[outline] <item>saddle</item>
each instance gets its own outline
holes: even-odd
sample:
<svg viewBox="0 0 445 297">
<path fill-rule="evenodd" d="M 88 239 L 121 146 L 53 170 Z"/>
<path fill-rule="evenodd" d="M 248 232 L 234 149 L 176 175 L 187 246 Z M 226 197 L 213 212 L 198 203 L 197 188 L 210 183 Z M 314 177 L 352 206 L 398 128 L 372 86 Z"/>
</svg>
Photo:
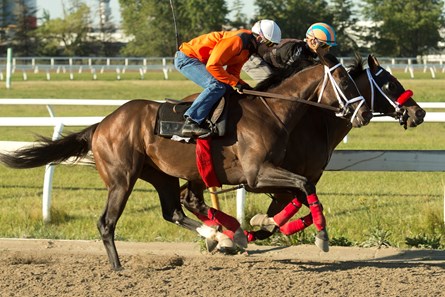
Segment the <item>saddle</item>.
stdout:
<svg viewBox="0 0 445 297">
<path fill-rule="evenodd" d="M 161 104 L 157 114 L 156 121 L 155 134 L 165 137 L 170 137 L 177 136 L 184 137 L 181 133 L 181 131 L 185 121 L 184 114 L 193 102 L 185 102 L 178 100 L 166 98 L 166 102 Z M 211 131 L 211 136 L 224 136 L 226 131 L 227 115 L 226 100 L 223 96 L 212 110 L 205 122 L 208 124 Z"/>
</svg>

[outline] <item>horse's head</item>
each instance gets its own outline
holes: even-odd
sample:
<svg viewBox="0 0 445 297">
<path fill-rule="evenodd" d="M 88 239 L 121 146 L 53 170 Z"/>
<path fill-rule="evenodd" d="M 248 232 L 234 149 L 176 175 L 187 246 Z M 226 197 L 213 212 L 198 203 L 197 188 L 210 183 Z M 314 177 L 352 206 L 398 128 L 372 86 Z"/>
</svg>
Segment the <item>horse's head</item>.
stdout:
<svg viewBox="0 0 445 297">
<path fill-rule="evenodd" d="M 409 127 L 415 127 L 421 124 L 424 120 L 425 112 L 412 98 L 413 92 L 404 88 L 398 80 L 381 66 L 376 58 L 372 55 L 368 55 L 368 68 L 364 69 L 362 58 L 357 53 L 354 63 L 350 69 L 351 76 L 354 77 L 360 90 L 365 96 L 368 105 L 376 116 L 382 115 L 389 116 L 398 119 L 400 123 L 406 129 Z"/>
<path fill-rule="evenodd" d="M 323 103 L 323 100 L 337 100 L 340 111 L 337 115 L 344 118 L 349 119 L 354 127 L 360 127 L 368 124 L 372 117 L 372 113 L 369 108 L 365 103 L 365 100 L 357 88 L 355 83 L 347 71 L 337 58 L 330 54 L 326 54 L 324 57 L 320 57 L 320 60 L 324 66 L 324 76 L 322 84 L 318 91 L 318 101 Z"/>
</svg>

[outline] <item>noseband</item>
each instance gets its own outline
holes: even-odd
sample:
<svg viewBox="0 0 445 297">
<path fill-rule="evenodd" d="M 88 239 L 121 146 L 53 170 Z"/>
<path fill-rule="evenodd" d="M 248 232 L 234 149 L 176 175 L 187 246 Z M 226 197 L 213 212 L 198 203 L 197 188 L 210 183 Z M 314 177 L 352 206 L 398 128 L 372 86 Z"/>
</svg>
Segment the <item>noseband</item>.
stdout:
<svg viewBox="0 0 445 297">
<path fill-rule="evenodd" d="M 324 64 L 324 77 L 321 91 L 319 95 L 318 102 L 321 102 L 322 96 L 325 90 L 328 81 L 330 81 L 334 91 L 336 95 L 337 100 L 340 106 L 340 111 L 335 114 L 339 117 L 343 117 L 347 116 L 350 112 L 351 105 L 356 102 L 360 101 L 358 105 L 355 109 L 350 121 L 352 122 L 356 116 L 361 106 L 365 103 L 365 99 L 361 95 L 351 99 L 348 99 L 344 94 L 332 75 L 332 72 L 343 64 L 339 63 L 330 68 Z M 354 80 L 349 76 L 352 82 Z"/>
<path fill-rule="evenodd" d="M 413 96 L 413 92 L 411 90 L 407 90 L 404 92 L 394 101 L 388 97 L 382 89 L 382 86 L 379 85 L 374 78 L 369 68 L 367 68 L 366 71 L 369 83 L 370 83 L 371 87 L 371 109 L 374 114 L 374 104 L 375 94 L 374 89 L 377 89 L 381 94 L 388 102 L 388 103 L 394 107 L 395 113 L 398 113 L 409 98 Z M 376 77 L 380 75 L 380 74 L 385 70 L 381 68 L 375 75 Z"/>
<path fill-rule="evenodd" d="M 366 72 L 371 88 L 371 110 L 374 116 L 391 116 L 394 118 L 399 120 L 400 124 L 406 126 L 406 122 L 408 118 L 408 115 L 406 110 L 403 106 L 409 98 L 413 97 L 413 93 L 410 89 L 405 91 L 394 101 L 389 98 L 382 89 L 382 86 L 379 85 L 374 78 L 374 76 L 371 72 L 367 67 Z M 377 89 L 380 93 L 394 109 L 394 112 L 389 114 L 384 114 L 380 112 L 378 113 L 374 111 L 374 104 L 375 94 L 374 89 Z M 375 77 L 379 76 L 385 69 L 381 68 L 375 75 Z"/>
</svg>

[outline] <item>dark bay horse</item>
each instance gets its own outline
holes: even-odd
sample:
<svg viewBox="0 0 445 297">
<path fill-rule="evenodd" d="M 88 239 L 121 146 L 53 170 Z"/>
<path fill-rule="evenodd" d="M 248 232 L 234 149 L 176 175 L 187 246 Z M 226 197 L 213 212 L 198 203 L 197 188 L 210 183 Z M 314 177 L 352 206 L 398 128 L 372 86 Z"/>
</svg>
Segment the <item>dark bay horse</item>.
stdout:
<svg viewBox="0 0 445 297">
<path fill-rule="evenodd" d="M 118 108 L 99 123 L 86 128 L 79 132 L 66 135 L 57 141 L 42 137 L 39 144 L 9 154 L 0 154 L 0 162 L 12 168 L 29 168 L 41 166 L 49 163 L 58 164 L 72 157 L 84 157 L 91 149 L 97 170 L 108 190 L 108 197 L 106 205 L 97 225 L 111 264 L 114 269 L 120 269 L 121 265 L 114 240 L 115 228 L 135 184 L 139 178 L 152 184 L 158 193 L 164 219 L 196 232 L 205 237 L 223 241 L 224 234 L 186 216 L 183 211 L 180 201 L 180 178 L 192 182 L 201 180 L 196 164 L 195 145 L 170 140 L 155 134 L 156 117 L 160 104 L 150 100 L 133 100 Z M 230 109 L 226 135 L 212 141 L 214 167 L 219 180 L 223 184 L 235 185 L 244 184 L 254 191 L 273 192 L 279 188 L 294 193 L 301 192 L 316 198 L 315 185 L 302 176 L 289 171 L 282 167 L 290 132 L 294 129 L 309 107 L 293 99 L 285 100 L 267 99 L 265 105 L 258 97 L 233 94 L 230 96 Z M 332 55 L 325 55 L 321 64 L 310 67 L 289 77 L 267 91 L 303 100 L 318 100 L 323 104 L 343 108 L 343 116 L 351 118 L 348 122 L 355 126 L 367 125 L 372 116 L 356 86 L 344 67 Z M 247 238 L 240 228 L 239 241 L 241 246 L 247 246 Z M 319 229 L 321 236 L 326 237 L 323 224 Z M 316 209 L 320 219 L 324 219 L 320 209 Z"/>
<path fill-rule="evenodd" d="M 300 125 L 292 131 L 288 146 L 289 150 L 285 158 L 285 168 L 308 178 L 312 183 L 317 184 L 325 169 L 336 146 L 341 142 L 351 129 L 350 125 L 333 117 L 326 116 L 319 110 L 311 109 L 305 114 L 304 123 L 313 127 L 319 132 L 309 136 Z M 375 57 L 369 55 L 368 60 L 369 69 L 364 70 L 361 58 L 357 57 L 349 72 L 356 82 L 359 89 L 373 112 L 374 116 L 387 115 L 394 117 L 405 129 L 409 127 L 414 128 L 422 123 L 426 112 L 413 100 L 411 91 L 406 91 L 399 81 L 387 71 L 381 67 Z M 267 212 L 267 216 L 276 218 L 278 225 L 275 229 L 287 235 L 293 234 L 302 230 L 312 224 L 311 214 L 294 221 L 288 221 L 300 208 L 289 206 L 286 211 L 280 212 L 295 198 L 306 204 L 304 193 L 300 193 L 298 198 L 288 194 L 279 193 L 275 195 Z M 252 233 L 250 239 L 263 239 L 271 235 L 271 230 L 267 228 L 256 233 Z M 296 145 L 303 140 L 309 145 L 303 147 Z M 325 134 L 323 138 L 322 130 Z"/>
<path fill-rule="evenodd" d="M 306 112 L 299 124 L 291 131 L 283 164 L 283 168 L 308 178 L 313 184 L 317 184 L 323 173 L 330 159 L 335 148 L 350 131 L 351 127 L 349 122 L 334 116 L 328 112 L 317 108 L 309 108 Z M 406 91 L 397 79 L 384 69 L 380 65 L 376 58 L 370 55 L 367 60 L 369 68 L 364 69 L 365 62 L 358 54 L 350 68 L 349 72 L 375 115 L 387 115 L 399 120 L 400 124 L 406 127 L 415 127 L 421 124 L 426 112 L 415 102 L 410 91 Z M 291 205 L 286 215 L 279 216 L 281 225 L 279 227 L 273 226 L 267 226 L 262 230 L 254 232 L 248 232 L 249 240 L 264 239 L 270 236 L 273 231 L 281 230 L 284 234 L 289 235 L 302 230 L 312 224 L 312 214 L 295 221 L 287 222 L 298 210 L 302 203 L 307 205 L 305 194 L 301 190 L 298 194 L 297 208 Z M 181 194 L 181 200 L 185 207 L 202 218 L 202 214 L 207 212 L 208 206 L 204 204 L 203 191 L 206 187 L 201 183 L 183 185 L 183 190 Z M 295 198 L 295 193 L 282 193 L 275 194 L 267 213 L 264 217 L 272 217 L 285 208 Z M 264 81 L 259 87 L 267 85 L 269 81 Z M 305 127 L 313 127 L 310 131 Z M 209 218 L 204 219 L 211 222 Z"/>
</svg>

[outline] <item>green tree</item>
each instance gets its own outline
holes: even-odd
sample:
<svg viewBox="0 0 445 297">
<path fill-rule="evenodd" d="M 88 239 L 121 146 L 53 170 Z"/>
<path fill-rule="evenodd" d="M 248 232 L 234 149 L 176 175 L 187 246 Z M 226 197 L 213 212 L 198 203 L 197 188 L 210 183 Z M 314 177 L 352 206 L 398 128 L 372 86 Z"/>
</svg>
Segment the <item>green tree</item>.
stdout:
<svg viewBox="0 0 445 297">
<path fill-rule="evenodd" d="M 354 6 L 351 0 L 332 0 L 331 3 L 330 10 L 333 17 L 331 25 L 335 28 L 337 35 L 337 40 L 338 46 L 332 49 L 332 52 L 340 56 L 352 56 L 359 48 L 356 42 L 360 40 L 360 35 L 356 33 L 360 31 L 360 27 L 357 25 L 358 21 L 357 15 L 354 10 Z"/>
<path fill-rule="evenodd" d="M 293 38 L 304 39 L 306 31 L 311 24 L 318 22 L 324 22 L 332 25 L 335 29 L 337 34 L 338 46 L 330 50 L 337 55 L 348 55 L 357 50 L 356 36 L 352 34 L 356 29 L 357 18 L 353 17 L 353 5 L 352 0 L 334 0 L 330 1 L 318 0 L 257 0 L 255 4 L 259 7 L 258 19 L 268 18 L 274 20 L 279 24 L 282 31 L 283 38 Z"/>
<path fill-rule="evenodd" d="M 242 11 L 244 5 L 242 1 L 242 0 L 235 0 L 231 9 L 230 8 L 230 12 L 233 12 L 233 19 L 229 21 L 230 26 L 237 29 L 244 28 L 249 28 L 249 22 L 247 16 Z"/>
<path fill-rule="evenodd" d="M 277 22 L 281 29 L 283 38 L 298 38 L 303 39 L 309 26 L 313 23 L 322 21 L 331 24 L 333 20 L 333 15 L 328 8 L 328 2 L 323 0 L 257 0 L 256 4 L 258 7 L 258 19 L 262 19 L 266 18 L 271 19 Z"/>
<path fill-rule="evenodd" d="M 29 56 L 35 54 L 36 45 L 36 41 L 33 35 L 33 32 L 36 28 L 36 19 L 37 9 L 28 5 L 25 0 L 14 0 L 9 2 L 1 1 L 0 4 L 0 10 L 4 12 L 0 17 L 2 24 L 0 24 L 0 53 L 5 54 L 8 47 L 13 48 L 14 54 L 16 56 Z"/>
<path fill-rule="evenodd" d="M 440 36 L 439 30 L 444 27 L 444 0 L 413 0 L 409 1 L 401 0 L 364 0 L 365 4 L 362 9 L 363 13 L 372 23 L 369 34 L 365 39 L 371 43 L 371 47 L 372 51 L 379 55 L 411 57 L 430 53 L 438 49 L 438 42 L 443 40 Z"/>
<path fill-rule="evenodd" d="M 122 25 L 125 33 L 133 38 L 124 49 L 123 54 L 135 56 L 173 56 L 177 49 L 175 29 L 170 1 L 146 0 L 119 0 L 121 8 L 122 20 Z M 173 0 L 174 6 L 179 38 L 179 44 L 183 41 L 187 41 L 201 34 L 216 30 L 221 30 L 226 21 L 226 16 L 228 12 L 225 1 L 221 0 L 208 1 L 206 0 Z"/>
<path fill-rule="evenodd" d="M 68 11 L 64 11 L 64 18 L 49 19 L 49 14 L 45 21 L 36 31 L 36 36 L 40 41 L 40 45 L 39 50 L 42 55 L 48 55 L 83 56 L 89 54 L 88 47 L 88 34 L 91 30 L 90 9 L 86 4 L 80 1 L 73 1 L 72 6 Z"/>
</svg>

